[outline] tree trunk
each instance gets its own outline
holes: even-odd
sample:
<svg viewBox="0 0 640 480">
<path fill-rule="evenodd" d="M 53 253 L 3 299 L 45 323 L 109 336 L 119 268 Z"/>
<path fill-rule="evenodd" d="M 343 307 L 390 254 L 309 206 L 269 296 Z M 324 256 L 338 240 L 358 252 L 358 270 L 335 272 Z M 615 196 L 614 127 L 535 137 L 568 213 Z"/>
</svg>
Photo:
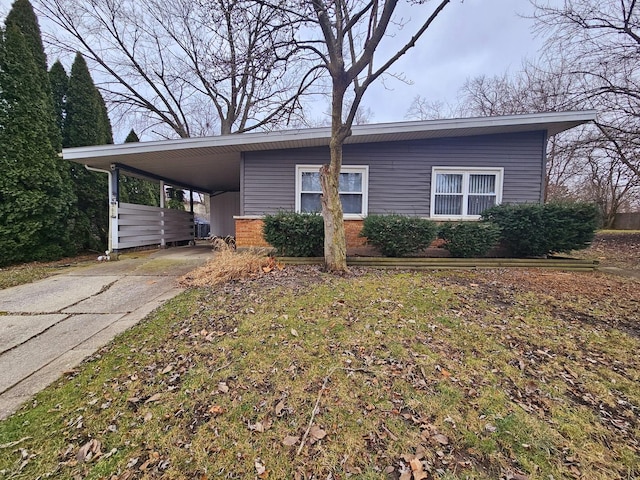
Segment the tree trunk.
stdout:
<svg viewBox="0 0 640 480">
<path fill-rule="evenodd" d="M 342 205 L 339 195 L 339 181 L 342 164 L 343 145 L 344 141 L 350 133 L 350 129 L 345 126 L 342 120 L 344 96 L 349 82 L 345 81 L 343 74 L 338 76 L 340 80 L 334 79 L 332 105 L 332 131 L 330 143 L 330 164 L 322 166 L 320 170 L 320 178 L 322 189 L 321 201 L 325 235 L 324 246 L 325 270 L 329 272 L 340 273 L 348 272 L 346 260 L 346 243 Z"/>
<path fill-rule="evenodd" d="M 337 164 L 341 165 L 342 149 L 342 145 L 334 146 L 332 141 L 331 152 L 331 164 L 322 166 L 320 172 L 320 176 L 323 194 L 321 198 L 325 237 L 324 246 L 325 270 L 331 272 L 348 272 L 346 261 L 346 241 L 343 217 L 343 211 L 338 191 L 340 168 L 336 170 L 332 168 L 335 163 L 334 160 L 335 156 L 341 157 Z"/>
</svg>

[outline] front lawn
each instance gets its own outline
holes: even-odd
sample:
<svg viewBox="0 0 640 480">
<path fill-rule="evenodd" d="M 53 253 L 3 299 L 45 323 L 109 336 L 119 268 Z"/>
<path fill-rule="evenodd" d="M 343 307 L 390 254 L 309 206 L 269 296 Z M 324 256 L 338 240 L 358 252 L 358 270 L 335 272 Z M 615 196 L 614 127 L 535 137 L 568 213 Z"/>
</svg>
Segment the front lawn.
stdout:
<svg viewBox="0 0 640 480">
<path fill-rule="evenodd" d="M 573 252 L 572 256 L 576 258 L 594 259 L 599 261 L 603 266 L 612 266 L 632 271 L 640 271 L 640 231 L 608 230 L 603 230 L 596 233 L 594 240 L 588 249 L 580 251 Z"/>
<path fill-rule="evenodd" d="M 9 266 L 0 268 L 0 290 L 11 287 L 33 282 L 44 278 L 64 272 L 69 267 L 84 264 L 95 261 L 97 255 L 91 254 L 86 254 L 75 257 L 67 258 L 50 262 L 34 262 Z"/>
<path fill-rule="evenodd" d="M 527 270 L 415 273 L 362 270 L 345 279 L 322 274 L 314 267 L 286 267 L 252 279 L 231 282 L 217 288 L 188 290 L 37 396 L 34 401 L 0 425 L 0 478 L 210 479 L 217 478 L 373 479 L 468 478 L 490 479 L 633 478 L 640 476 L 640 365 L 640 282 L 596 273 L 582 274 Z"/>
</svg>

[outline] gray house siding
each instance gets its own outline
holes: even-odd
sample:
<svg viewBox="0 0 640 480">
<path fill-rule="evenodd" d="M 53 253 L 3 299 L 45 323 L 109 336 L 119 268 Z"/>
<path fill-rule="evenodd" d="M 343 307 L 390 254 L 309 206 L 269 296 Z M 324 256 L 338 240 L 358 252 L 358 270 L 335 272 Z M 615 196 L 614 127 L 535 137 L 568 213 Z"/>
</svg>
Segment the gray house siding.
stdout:
<svg viewBox="0 0 640 480">
<path fill-rule="evenodd" d="M 235 235 L 235 223 L 234 216 L 240 214 L 240 192 L 224 192 L 226 193 L 210 197 L 210 234 L 220 236 Z"/>
<path fill-rule="evenodd" d="M 539 202 L 542 196 L 546 133 L 542 131 L 521 133 L 399 142 L 346 145 L 343 151 L 343 165 L 369 165 L 368 213 L 396 213 L 428 217 L 430 212 L 431 176 L 433 166 L 470 167 L 504 167 L 503 203 L 528 202 Z M 242 215 L 260 215 L 274 213 L 280 210 L 293 210 L 295 206 L 295 166 L 302 164 L 321 164 L 329 162 L 329 151 L 327 147 L 316 148 L 267 151 L 259 152 L 245 152 L 241 176 L 242 192 Z"/>
</svg>

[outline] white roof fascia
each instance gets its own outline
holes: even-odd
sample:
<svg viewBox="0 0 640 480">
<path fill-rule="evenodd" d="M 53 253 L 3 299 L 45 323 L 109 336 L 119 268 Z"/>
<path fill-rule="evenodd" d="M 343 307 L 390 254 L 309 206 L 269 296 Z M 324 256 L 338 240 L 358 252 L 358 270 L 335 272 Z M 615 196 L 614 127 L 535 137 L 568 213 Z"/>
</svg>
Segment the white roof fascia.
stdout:
<svg viewBox="0 0 640 480">
<path fill-rule="evenodd" d="M 164 151 L 227 147 L 237 151 L 282 148 L 297 148 L 296 144 L 315 140 L 318 146 L 328 144 L 331 133 L 330 127 L 266 132 L 255 132 L 220 136 L 119 144 L 68 148 L 63 149 L 63 157 L 67 160 L 79 160 L 106 156 L 151 153 Z M 425 132 L 447 131 L 456 130 L 460 131 L 482 129 L 521 126 L 531 126 L 532 130 L 541 129 L 548 129 L 550 125 L 568 122 L 580 124 L 595 120 L 596 110 L 583 111 L 557 112 L 512 115 L 489 117 L 480 117 L 374 124 L 353 126 L 351 136 L 346 139 L 345 144 L 366 142 L 368 137 Z M 386 141 L 383 137 L 374 141 Z"/>
</svg>

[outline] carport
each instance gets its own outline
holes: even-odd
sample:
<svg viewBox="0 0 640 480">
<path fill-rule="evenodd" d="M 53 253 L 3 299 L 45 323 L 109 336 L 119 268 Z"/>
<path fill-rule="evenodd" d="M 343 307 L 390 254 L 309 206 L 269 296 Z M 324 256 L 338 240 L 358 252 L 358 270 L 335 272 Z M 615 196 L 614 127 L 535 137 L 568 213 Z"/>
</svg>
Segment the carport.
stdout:
<svg viewBox="0 0 640 480">
<path fill-rule="evenodd" d="M 210 221 L 212 235 L 231 235 L 235 233 L 234 217 L 241 214 L 242 152 L 328 145 L 330 130 L 326 128 L 296 130 L 273 133 L 253 133 L 222 136 L 69 148 L 63 150 L 63 159 L 85 165 L 89 169 L 107 174 L 109 178 L 110 219 L 109 248 L 112 252 L 133 247 L 147 245 L 165 245 L 170 242 L 194 239 L 193 212 L 181 212 L 160 207 L 152 207 L 119 202 L 119 179 L 121 171 L 136 177 L 158 181 L 163 189 L 165 184 L 210 196 Z"/>
</svg>

